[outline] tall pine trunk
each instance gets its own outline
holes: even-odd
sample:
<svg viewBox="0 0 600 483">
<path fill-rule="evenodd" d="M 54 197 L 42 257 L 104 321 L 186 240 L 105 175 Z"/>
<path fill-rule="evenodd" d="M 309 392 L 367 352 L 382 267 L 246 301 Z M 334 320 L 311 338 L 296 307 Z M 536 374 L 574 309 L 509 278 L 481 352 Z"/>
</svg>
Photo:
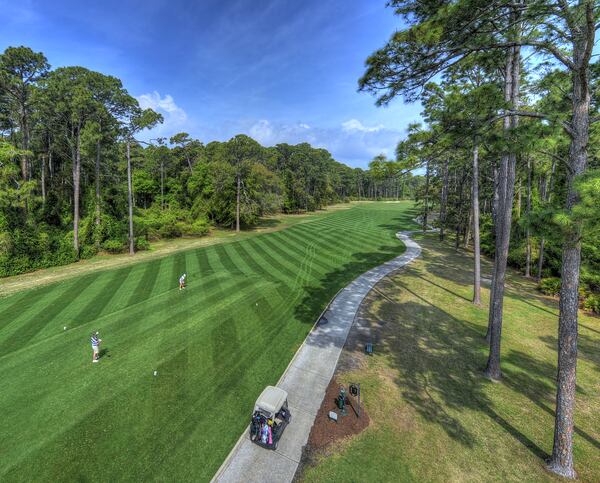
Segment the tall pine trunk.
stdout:
<svg viewBox="0 0 600 483">
<path fill-rule="evenodd" d="M 127 170 L 128 192 L 128 211 L 129 233 L 129 254 L 132 255 L 135 253 L 134 237 L 133 218 L 133 204 L 132 181 L 131 159 L 130 152 L 130 141 L 128 138 L 126 147 L 127 163 Z"/>
<path fill-rule="evenodd" d="M 26 110 L 25 105 L 21 105 L 22 112 L 21 114 L 20 125 L 22 137 L 22 141 L 21 145 L 23 150 L 25 151 L 29 150 L 29 126 L 27 114 Z M 23 181 L 27 181 L 29 174 L 29 159 L 27 154 L 23 154 L 21 157 L 21 172 Z"/>
<path fill-rule="evenodd" d="M 429 190 L 430 168 L 430 164 L 428 159 L 426 162 L 425 191 L 424 201 L 425 201 L 423 217 L 422 218 L 422 229 L 424 233 L 427 229 L 428 221 L 429 199 Z"/>
<path fill-rule="evenodd" d="M 474 274 L 473 297 L 473 304 L 477 305 L 481 305 L 481 266 L 480 251 L 479 206 L 479 184 L 478 180 L 479 176 L 479 147 L 477 141 L 475 141 L 473 151 L 473 164 L 472 187 L 472 228 L 473 238 L 474 260 Z"/>
<path fill-rule="evenodd" d="M 73 245 L 77 258 L 79 258 L 79 232 L 80 210 L 80 186 L 81 164 L 81 145 L 80 126 L 77 130 L 76 145 L 74 149 L 73 164 L 73 215 L 74 213 L 73 222 Z"/>
<path fill-rule="evenodd" d="M 236 202 L 236 232 L 240 232 L 240 201 L 241 181 L 241 177 L 239 171 L 237 174 Z M 308 207 L 305 208 L 308 210 Z"/>
<path fill-rule="evenodd" d="M 95 221 L 96 227 L 100 227 L 101 205 L 101 191 L 100 168 L 100 156 L 101 144 L 99 139 L 96 144 L 95 176 Z M 96 244 L 99 245 L 99 240 L 96 236 Z"/>
<path fill-rule="evenodd" d="M 545 181 L 543 187 L 543 191 L 542 200 L 545 202 L 550 202 L 552 195 L 553 188 L 554 184 L 554 177 L 556 165 L 556 160 L 553 158 L 550 177 L 550 181 Z M 539 253 L 537 274 L 537 278 L 538 284 L 542 278 L 544 258 L 545 243 L 545 239 L 542 235 L 539 248 Z"/>
<path fill-rule="evenodd" d="M 161 210 L 164 210 L 164 161 L 161 155 L 160 168 L 160 180 L 161 200 Z"/>
<path fill-rule="evenodd" d="M 495 253 L 488 324 L 489 355 L 485 371 L 486 376 L 493 380 L 501 379 L 500 361 L 504 290 L 509 247 L 512 218 L 512 210 L 515 182 L 516 158 L 515 152 L 507 152 L 502 157 L 499 172 L 498 195 L 498 211 L 496 215 L 496 234 Z M 520 80 L 520 46 L 513 46 L 508 51 L 506 68 L 505 91 L 505 99 L 514 111 L 518 109 Z M 504 118 L 504 131 L 508 138 L 518 125 L 518 118 L 515 114 Z M 511 20 L 516 20 L 516 13 L 511 13 Z"/>
<path fill-rule="evenodd" d="M 46 163 L 46 155 L 42 155 L 41 158 L 41 182 L 42 200 L 42 204 L 45 205 L 46 201 L 46 185 L 45 181 Z"/>
<path fill-rule="evenodd" d="M 563 244 L 559 309 L 557 390 L 554 437 L 552 456 L 547 467 L 552 471 L 567 478 L 575 478 L 576 474 L 573 465 L 573 440 L 576 380 L 578 321 L 578 296 L 581 253 L 582 226 L 580 221 L 575 221 L 573 226 L 566 235 Z M 595 34 L 593 2 L 589 1 L 585 3 L 587 17 L 583 24 L 574 28 L 573 53 L 575 67 L 572 72 L 572 103 L 571 140 L 569 152 L 569 165 L 571 169 L 567 170 L 567 184 L 568 192 L 565 209 L 570 214 L 573 208 L 580 200 L 574 185 L 575 179 L 586 171 L 589 136 L 589 113 L 591 101 L 589 82 L 589 66 Z"/>
<path fill-rule="evenodd" d="M 531 203 L 531 185 L 532 171 L 531 160 L 528 156 L 527 163 L 527 189 L 526 210 L 527 216 L 526 239 L 526 259 L 525 276 L 529 278 L 531 275 L 531 248 L 530 229 L 529 225 L 530 221 Z"/>
<path fill-rule="evenodd" d="M 440 227 L 439 236 L 440 241 L 444 240 L 445 233 L 444 232 L 446 221 L 447 206 L 448 194 L 448 167 L 449 163 L 448 158 L 445 158 L 443 166 L 443 174 L 441 195 L 440 210 L 440 218 L 439 223 Z"/>
</svg>

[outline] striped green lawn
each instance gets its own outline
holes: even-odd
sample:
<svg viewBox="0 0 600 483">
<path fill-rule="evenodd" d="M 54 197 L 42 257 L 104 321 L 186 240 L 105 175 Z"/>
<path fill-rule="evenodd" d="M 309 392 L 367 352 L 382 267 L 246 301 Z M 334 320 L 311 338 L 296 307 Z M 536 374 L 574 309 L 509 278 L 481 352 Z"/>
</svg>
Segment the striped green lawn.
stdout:
<svg viewBox="0 0 600 483">
<path fill-rule="evenodd" d="M 412 212 L 410 203 L 371 203 L 321 216 L 284 230 L 175 254 L 171 256 L 114 270 L 101 271 L 0 299 L 0 481 L 105 481 L 126 480 L 209 481 L 249 421 L 253 402 L 264 386 L 276 382 L 329 299 L 357 275 L 398 255 L 404 248 L 393 234 L 411 225 Z M 91 330 L 100 330 L 106 352 L 99 364 L 92 364 L 89 337 Z M 179 292 L 176 281 L 182 272 L 188 272 L 188 289 Z"/>
</svg>

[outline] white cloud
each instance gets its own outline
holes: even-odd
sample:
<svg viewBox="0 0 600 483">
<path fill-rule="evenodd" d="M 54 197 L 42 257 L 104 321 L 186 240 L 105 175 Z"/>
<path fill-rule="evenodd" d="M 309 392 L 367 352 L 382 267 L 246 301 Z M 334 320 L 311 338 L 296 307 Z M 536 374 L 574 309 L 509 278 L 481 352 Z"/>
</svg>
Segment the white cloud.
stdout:
<svg viewBox="0 0 600 483">
<path fill-rule="evenodd" d="M 350 132 L 354 131 L 365 132 L 377 132 L 383 130 L 384 126 L 380 124 L 376 126 L 368 127 L 362 124 L 359 120 L 355 119 L 351 119 L 342 123 L 342 128 L 346 131 Z"/>
<path fill-rule="evenodd" d="M 143 110 L 149 108 L 163 115 L 164 120 L 163 124 L 158 126 L 151 131 L 158 135 L 171 135 L 185 129 L 188 119 L 187 113 L 180 107 L 176 104 L 172 96 L 167 93 L 163 98 L 156 90 L 136 97 Z"/>
<path fill-rule="evenodd" d="M 321 147 L 330 151 L 335 159 L 353 166 L 366 167 L 369 161 L 378 154 L 384 154 L 390 157 L 394 156 L 396 145 L 403 136 L 402 131 L 387 129 L 383 125 L 371 126 L 366 126 L 356 119 L 352 119 L 343 123 L 338 127 L 323 128 L 311 126 L 302 122 L 291 124 L 281 123 L 262 119 L 237 127 L 231 126 L 229 127 L 246 133 L 265 146 L 270 146 L 280 143 L 298 144 L 306 141 L 315 147 Z"/>
<path fill-rule="evenodd" d="M 253 138 L 260 143 L 264 145 L 269 145 L 273 143 L 274 139 L 274 133 L 271 124 L 268 120 L 260 120 L 250 127 L 249 131 L 249 135 Z"/>
</svg>

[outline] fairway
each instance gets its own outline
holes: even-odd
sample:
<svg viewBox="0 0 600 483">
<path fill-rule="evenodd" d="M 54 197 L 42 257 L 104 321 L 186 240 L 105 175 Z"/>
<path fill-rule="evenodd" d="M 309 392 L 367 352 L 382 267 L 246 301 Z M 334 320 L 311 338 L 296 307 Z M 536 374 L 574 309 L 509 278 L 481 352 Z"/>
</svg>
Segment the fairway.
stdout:
<svg viewBox="0 0 600 483">
<path fill-rule="evenodd" d="M 100 271 L 0 299 L 0 371 L 3 385 L 0 394 L 0 481 L 99 481 L 120 480 L 209 481 L 249 421 L 253 402 L 266 384 L 275 384 L 323 308 L 336 292 L 361 273 L 400 254 L 405 249 L 394 233 L 412 226 L 412 203 L 361 203 L 353 208 L 319 216 L 284 230 L 184 252 L 114 270 Z M 105 352 L 99 364 L 92 364 L 89 337 L 91 330 L 100 330 Z M 188 273 L 188 287 L 180 292 L 176 281 L 184 271 Z"/>
</svg>

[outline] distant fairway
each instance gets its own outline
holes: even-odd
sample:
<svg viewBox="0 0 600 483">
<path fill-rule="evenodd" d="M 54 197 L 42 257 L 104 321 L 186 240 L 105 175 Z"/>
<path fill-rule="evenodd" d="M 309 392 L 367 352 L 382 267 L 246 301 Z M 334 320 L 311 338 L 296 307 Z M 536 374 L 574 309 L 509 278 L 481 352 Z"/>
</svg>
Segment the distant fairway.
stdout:
<svg viewBox="0 0 600 483">
<path fill-rule="evenodd" d="M 396 231 L 412 226 L 411 203 L 365 203 L 346 210 L 323 215 L 281 231 L 184 252 L 115 270 L 101 271 L 0 299 L 0 481 L 95 481 L 136 480 L 197 481 L 211 478 L 249 421 L 253 402 L 264 386 L 276 382 L 329 299 L 357 275 L 400 254 L 405 247 L 395 238 Z M 91 364 L 90 330 L 100 331 L 106 353 L 99 364 Z M 188 289 L 179 292 L 176 280 L 182 272 L 188 272 Z"/>
</svg>

